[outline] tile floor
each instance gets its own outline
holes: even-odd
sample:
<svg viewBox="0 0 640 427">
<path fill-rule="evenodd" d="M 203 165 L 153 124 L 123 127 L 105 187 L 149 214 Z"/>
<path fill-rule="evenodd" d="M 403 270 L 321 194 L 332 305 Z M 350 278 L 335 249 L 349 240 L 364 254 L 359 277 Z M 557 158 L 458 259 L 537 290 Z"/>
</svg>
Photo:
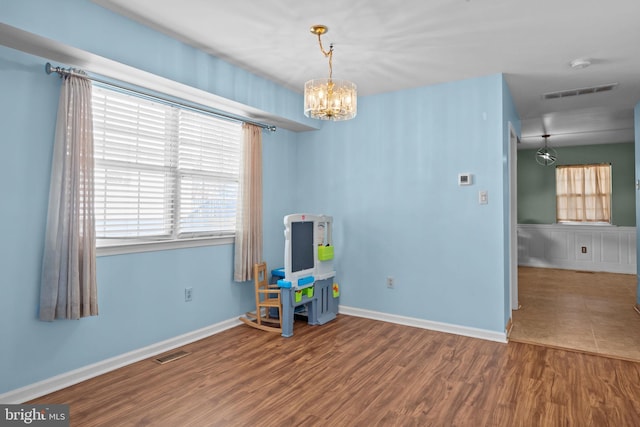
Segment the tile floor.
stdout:
<svg viewBox="0 0 640 427">
<path fill-rule="evenodd" d="M 581 351 L 595 354 L 640 362 L 640 314 L 633 309 L 636 299 L 636 275 L 608 273 L 597 273 L 568 270 L 519 267 L 519 310 L 513 312 L 513 325 L 509 339 L 513 341 L 531 343 Z"/>
</svg>

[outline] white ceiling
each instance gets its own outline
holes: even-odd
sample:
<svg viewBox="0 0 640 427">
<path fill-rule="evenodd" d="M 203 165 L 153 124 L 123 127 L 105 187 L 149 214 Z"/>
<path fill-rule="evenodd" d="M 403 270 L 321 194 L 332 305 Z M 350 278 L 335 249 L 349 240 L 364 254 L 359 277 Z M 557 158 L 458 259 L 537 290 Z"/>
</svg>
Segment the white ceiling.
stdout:
<svg viewBox="0 0 640 427">
<path fill-rule="evenodd" d="M 551 134 L 549 145 L 573 145 L 633 141 L 633 108 L 640 100 L 640 1 L 636 0 L 382 0 L 318 1 L 294 0 L 93 0 L 98 4 L 159 30 L 234 64 L 299 92 L 306 80 L 328 76 L 328 65 L 309 29 L 314 24 L 326 24 L 330 31 L 322 38 L 326 50 L 334 42 L 333 76 L 357 82 L 360 97 L 369 95 L 504 72 L 522 122 L 522 148 L 540 146 L 543 132 Z M 608 84 L 619 83 L 613 91 L 551 100 L 542 100 L 543 93 Z M 568 64 L 575 59 L 590 59 L 592 66 L 573 70 Z"/>
</svg>

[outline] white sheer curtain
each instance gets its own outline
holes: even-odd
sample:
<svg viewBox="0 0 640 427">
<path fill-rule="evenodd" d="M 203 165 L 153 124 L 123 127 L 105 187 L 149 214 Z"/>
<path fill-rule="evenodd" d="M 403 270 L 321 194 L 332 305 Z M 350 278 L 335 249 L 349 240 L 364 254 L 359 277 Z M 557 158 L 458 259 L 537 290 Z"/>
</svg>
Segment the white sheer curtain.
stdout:
<svg viewBox="0 0 640 427">
<path fill-rule="evenodd" d="M 93 131 L 91 101 L 91 84 L 88 79 L 75 75 L 64 75 L 58 109 L 51 176 L 49 200 L 41 281 L 40 306 L 40 319 L 47 322 L 56 319 L 77 319 L 98 314 L 95 257 L 94 184 Z"/>
<path fill-rule="evenodd" d="M 263 240 L 262 209 L 262 129 L 250 124 L 243 124 L 243 142 L 241 158 L 241 164 L 236 227 L 234 268 L 234 280 L 238 282 L 253 280 L 252 270 L 254 264 L 262 261 Z"/>
<path fill-rule="evenodd" d="M 611 165 L 605 165 L 592 165 L 558 166 L 556 172 L 557 221 L 598 222 L 611 222 Z"/>
</svg>

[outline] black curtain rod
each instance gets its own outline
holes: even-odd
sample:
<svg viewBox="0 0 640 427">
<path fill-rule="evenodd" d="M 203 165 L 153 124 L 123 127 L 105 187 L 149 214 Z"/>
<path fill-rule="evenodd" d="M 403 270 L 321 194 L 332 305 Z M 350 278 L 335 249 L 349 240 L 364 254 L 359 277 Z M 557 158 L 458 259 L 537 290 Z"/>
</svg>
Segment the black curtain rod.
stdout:
<svg viewBox="0 0 640 427">
<path fill-rule="evenodd" d="M 61 76 L 68 75 L 80 76 L 99 83 L 103 85 L 119 89 L 119 90 L 132 93 L 139 96 L 164 103 L 180 106 L 180 107 L 207 114 L 227 119 L 251 124 L 270 131 L 275 132 L 277 126 L 252 121 L 242 117 L 212 109 L 205 108 L 184 103 L 172 99 L 164 98 L 154 94 L 145 93 L 131 88 L 119 85 L 92 75 L 88 75 L 81 71 L 73 68 L 66 69 L 58 66 L 54 67 L 50 63 L 46 63 L 45 70 L 47 74 L 57 73 Z"/>
</svg>

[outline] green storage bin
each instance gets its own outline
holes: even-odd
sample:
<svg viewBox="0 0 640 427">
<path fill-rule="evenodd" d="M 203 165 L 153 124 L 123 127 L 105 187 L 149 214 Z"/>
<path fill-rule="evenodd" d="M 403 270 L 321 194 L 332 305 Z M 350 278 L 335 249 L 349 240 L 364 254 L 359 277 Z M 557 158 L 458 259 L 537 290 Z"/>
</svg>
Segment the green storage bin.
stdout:
<svg viewBox="0 0 640 427">
<path fill-rule="evenodd" d="M 327 246 L 319 246 L 318 249 L 318 259 L 321 261 L 325 261 L 333 259 L 334 255 L 334 247 L 331 245 Z"/>
</svg>

